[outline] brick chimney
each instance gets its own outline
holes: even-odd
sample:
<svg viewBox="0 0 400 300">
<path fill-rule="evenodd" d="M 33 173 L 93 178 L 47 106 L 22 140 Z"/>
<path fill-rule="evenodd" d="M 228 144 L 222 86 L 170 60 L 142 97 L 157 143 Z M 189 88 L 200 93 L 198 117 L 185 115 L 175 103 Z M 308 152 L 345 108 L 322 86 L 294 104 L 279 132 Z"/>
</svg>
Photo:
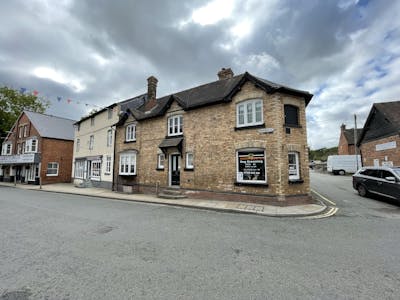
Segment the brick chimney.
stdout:
<svg viewBox="0 0 400 300">
<path fill-rule="evenodd" d="M 340 128 L 341 128 L 341 132 L 344 132 L 346 129 L 346 125 L 343 123 Z"/>
<path fill-rule="evenodd" d="M 232 78 L 234 75 L 233 70 L 232 72 L 231 68 L 226 68 L 228 69 L 223 68 L 218 72 L 217 76 L 218 75 L 219 80 L 222 80 Z"/>
<path fill-rule="evenodd" d="M 148 83 L 147 100 L 145 104 L 145 111 L 149 111 L 155 107 L 157 105 L 156 96 L 157 83 L 158 81 L 156 77 L 152 76 L 150 76 L 147 80 Z"/>
</svg>

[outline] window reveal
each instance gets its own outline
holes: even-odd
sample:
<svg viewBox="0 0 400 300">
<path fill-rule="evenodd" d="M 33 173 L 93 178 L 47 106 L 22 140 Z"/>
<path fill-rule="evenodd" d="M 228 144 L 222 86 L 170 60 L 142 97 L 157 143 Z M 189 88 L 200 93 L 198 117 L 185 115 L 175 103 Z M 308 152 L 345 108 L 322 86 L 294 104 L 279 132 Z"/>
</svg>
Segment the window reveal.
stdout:
<svg viewBox="0 0 400 300">
<path fill-rule="evenodd" d="M 181 115 L 177 115 L 179 116 L 173 116 L 168 119 L 168 134 L 169 136 L 180 135 L 183 133 L 183 116 Z"/>
<path fill-rule="evenodd" d="M 126 133 L 125 140 L 128 141 L 135 141 L 136 139 L 136 126 L 135 124 L 131 124 L 126 127 Z"/>
<path fill-rule="evenodd" d="M 242 102 L 238 104 L 236 109 L 237 111 L 237 127 L 260 125 L 263 123 L 263 103 L 261 99 L 255 99 L 257 100 L 252 99 L 254 100 L 250 100 Z"/>
<path fill-rule="evenodd" d="M 290 126 L 299 126 L 298 109 L 298 107 L 291 105 L 284 105 L 285 123 L 285 125 Z"/>
<path fill-rule="evenodd" d="M 298 152 L 289 152 L 288 155 L 288 166 L 289 176 L 289 180 L 296 180 L 300 179 L 299 164 L 299 156 Z"/>
<path fill-rule="evenodd" d="M 100 160 L 96 160 L 91 162 L 91 179 L 98 180 L 100 179 L 101 171 L 101 162 Z"/>
<path fill-rule="evenodd" d="M 49 162 L 47 166 L 47 170 L 46 175 L 49 176 L 58 176 L 58 172 L 59 164 L 56 162 Z"/>
<path fill-rule="evenodd" d="M 122 175 L 136 175 L 136 153 L 132 152 L 133 153 L 122 153 L 120 156 L 120 163 L 119 174 Z"/>
</svg>

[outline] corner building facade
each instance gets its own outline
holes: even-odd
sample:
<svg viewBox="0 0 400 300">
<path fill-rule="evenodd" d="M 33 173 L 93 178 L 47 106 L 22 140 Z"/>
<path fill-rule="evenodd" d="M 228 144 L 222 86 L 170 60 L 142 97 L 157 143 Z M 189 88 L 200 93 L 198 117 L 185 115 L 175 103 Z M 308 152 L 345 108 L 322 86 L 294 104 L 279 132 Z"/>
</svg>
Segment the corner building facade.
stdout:
<svg viewBox="0 0 400 300">
<path fill-rule="evenodd" d="M 148 192 L 155 193 L 172 187 L 191 197 L 264 203 L 272 202 L 301 203 L 310 201 L 307 138 L 305 108 L 312 97 L 309 93 L 284 87 L 256 77 L 248 73 L 234 76 L 230 69 L 222 69 L 218 81 L 157 99 L 148 99 L 142 107 L 132 109 L 125 107 L 125 114 L 116 125 L 116 154 L 114 168 L 114 189 L 127 192 Z M 135 138 L 126 140 L 133 127 L 135 132 Z M 149 90 L 155 85 L 149 83 Z M 229 73 L 222 77 L 221 73 Z M 156 92 L 148 91 L 148 95 Z"/>
</svg>

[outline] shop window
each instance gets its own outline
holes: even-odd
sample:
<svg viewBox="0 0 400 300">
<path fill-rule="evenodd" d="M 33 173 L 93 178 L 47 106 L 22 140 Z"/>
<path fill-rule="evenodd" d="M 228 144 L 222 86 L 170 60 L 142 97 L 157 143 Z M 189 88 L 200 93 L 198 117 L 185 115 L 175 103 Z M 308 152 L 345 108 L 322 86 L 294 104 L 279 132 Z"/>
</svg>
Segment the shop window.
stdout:
<svg viewBox="0 0 400 300">
<path fill-rule="evenodd" d="M 100 180 L 101 172 L 101 161 L 99 160 L 93 160 L 95 161 L 91 161 L 91 167 L 90 178 L 93 180 Z"/>
<path fill-rule="evenodd" d="M 188 169 L 192 169 L 194 168 L 194 164 L 193 162 L 194 158 L 193 153 L 189 152 L 187 152 L 186 155 L 186 168 Z"/>
<path fill-rule="evenodd" d="M 254 99 L 238 103 L 236 106 L 237 120 L 237 127 L 255 126 L 263 124 L 263 103 L 261 99 Z"/>
<path fill-rule="evenodd" d="M 175 115 L 177 116 L 172 116 L 168 118 L 168 136 L 171 136 L 182 135 L 183 131 L 183 116 L 181 115 Z"/>
<path fill-rule="evenodd" d="M 157 161 L 158 161 L 157 166 L 158 169 L 164 169 L 165 167 L 165 155 L 161 153 L 162 154 L 158 154 Z"/>
<path fill-rule="evenodd" d="M 291 126 L 298 127 L 299 125 L 299 121 L 298 110 L 299 110 L 297 106 L 289 105 L 284 105 L 285 122 L 285 126 Z"/>
<path fill-rule="evenodd" d="M 298 180 L 300 179 L 299 160 L 299 153 L 297 152 L 289 152 L 288 155 L 288 164 L 289 180 Z"/>
<path fill-rule="evenodd" d="M 136 141 L 136 126 L 135 124 L 131 124 L 127 126 L 126 127 L 126 132 L 125 141 L 129 142 L 132 141 Z"/>
<path fill-rule="evenodd" d="M 119 174 L 122 175 L 136 175 L 136 152 L 128 152 L 124 153 L 121 153 L 120 155 L 119 170 Z"/>
<path fill-rule="evenodd" d="M 237 151 L 237 183 L 248 183 L 261 184 L 267 182 L 266 171 L 266 162 L 265 153 L 264 149 L 245 149 Z"/>
<path fill-rule="evenodd" d="M 75 163 L 75 178 L 82 178 L 84 177 L 85 161 L 86 160 L 77 160 Z"/>
<path fill-rule="evenodd" d="M 56 162 L 49 162 L 47 166 L 47 170 L 46 175 L 49 176 L 58 176 L 59 164 Z"/>
</svg>

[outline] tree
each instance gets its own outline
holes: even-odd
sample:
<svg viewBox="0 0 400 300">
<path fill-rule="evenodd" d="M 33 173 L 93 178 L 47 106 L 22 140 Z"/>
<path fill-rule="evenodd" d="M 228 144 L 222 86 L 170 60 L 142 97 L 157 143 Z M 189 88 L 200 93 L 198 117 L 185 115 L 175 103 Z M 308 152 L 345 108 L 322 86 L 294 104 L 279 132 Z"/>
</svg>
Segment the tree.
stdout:
<svg viewBox="0 0 400 300">
<path fill-rule="evenodd" d="M 25 94 L 5 86 L 0 88 L 0 143 L 6 137 L 7 133 L 12 127 L 19 116 L 24 110 L 28 110 L 41 113 L 44 113 L 50 105 L 49 101 L 44 101 L 40 99 L 36 96 L 31 94 Z"/>
</svg>

